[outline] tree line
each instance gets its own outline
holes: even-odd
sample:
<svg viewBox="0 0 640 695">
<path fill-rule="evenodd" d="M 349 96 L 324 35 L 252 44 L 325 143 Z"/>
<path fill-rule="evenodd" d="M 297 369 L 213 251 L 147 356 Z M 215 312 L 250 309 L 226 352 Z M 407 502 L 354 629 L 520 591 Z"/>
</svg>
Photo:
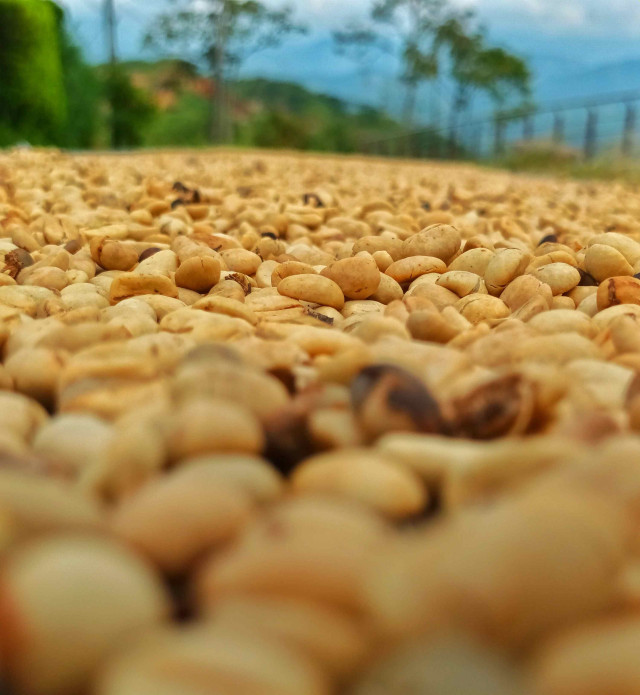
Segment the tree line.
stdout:
<svg viewBox="0 0 640 695">
<path fill-rule="evenodd" d="M 95 144 L 98 130 L 100 146 L 125 147 L 139 145 L 143 129 L 155 110 L 150 98 L 132 84 L 129 74 L 114 62 L 96 70 L 87 65 L 66 29 L 62 10 L 54 0 L 0 0 L 0 145 L 24 138 L 36 144 L 53 143 L 72 148 L 88 148 Z M 402 123 L 407 130 L 415 126 L 418 89 L 444 76 L 454 87 L 448 112 L 452 129 L 459 118 L 470 107 L 477 94 L 486 94 L 497 109 L 522 103 L 529 98 L 531 75 L 525 60 L 500 47 L 493 46 L 473 11 L 457 11 L 447 0 L 372 0 L 366 18 L 333 33 L 334 51 L 367 66 L 375 57 L 398 66 L 397 83 L 403 91 Z M 210 79 L 207 134 L 210 143 L 230 143 L 237 139 L 239 128 L 233 121 L 233 101 L 240 70 L 250 56 L 278 45 L 293 35 L 306 33 L 309 28 L 297 20 L 290 6 L 273 7 L 260 0 L 169 0 L 169 7 L 151 20 L 144 44 L 162 54 L 172 53 L 193 61 Z"/>
<path fill-rule="evenodd" d="M 404 90 L 403 122 L 408 129 L 414 125 L 418 88 L 445 73 L 455 86 L 450 111 L 450 126 L 455 129 L 456 120 L 470 105 L 474 95 L 479 92 L 487 94 L 498 110 L 511 96 L 523 100 L 530 98 L 531 73 L 525 61 L 501 47 L 492 46 L 473 10 L 455 10 L 447 0 L 372 0 L 366 21 L 354 22 L 346 29 L 333 32 L 335 50 L 360 62 L 369 61 L 374 53 L 396 58 L 400 65 L 398 80 Z M 271 10 L 258 0 L 172 0 L 172 8 L 155 19 L 146 37 L 146 44 L 160 49 L 194 53 L 197 59 L 209 72 L 216 88 L 211 96 L 210 130 L 212 142 L 226 142 L 230 138 L 229 97 L 226 86 L 249 56 L 265 48 L 279 45 L 287 35 L 306 32 L 307 28 L 294 20 L 292 8 L 287 6 Z"/>
</svg>

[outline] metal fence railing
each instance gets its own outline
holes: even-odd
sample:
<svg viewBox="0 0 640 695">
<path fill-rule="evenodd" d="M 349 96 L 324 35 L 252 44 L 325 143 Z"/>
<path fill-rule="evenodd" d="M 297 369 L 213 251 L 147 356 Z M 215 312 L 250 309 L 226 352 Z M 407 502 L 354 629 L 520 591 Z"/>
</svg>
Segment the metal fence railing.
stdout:
<svg viewBox="0 0 640 695">
<path fill-rule="evenodd" d="M 366 154 L 415 158 L 489 158 L 501 156 L 517 143 L 529 143 L 535 141 L 547 141 L 557 146 L 565 146 L 588 161 L 602 152 L 615 150 L 625 157 L 640 155 L 640 146 L 637 137 L 640 90 L 626 92 L 560 101 L 511 113 L 501 113 L 452 124 L 447 127 L 429 127 L 369 141 L 363 144 L 362 150 Z"/>
</svg>

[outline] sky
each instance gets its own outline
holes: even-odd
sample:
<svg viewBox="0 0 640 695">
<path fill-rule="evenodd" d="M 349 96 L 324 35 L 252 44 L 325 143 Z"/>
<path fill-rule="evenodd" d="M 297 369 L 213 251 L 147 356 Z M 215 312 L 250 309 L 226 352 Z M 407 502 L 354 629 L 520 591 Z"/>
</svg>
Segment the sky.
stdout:
<svg viewBox="0 0 640 695">
<path fill-rule="evenodd" d="M 625 61 L 639 60 L 637 73 L 632 71 L 614 73 L 615 81 L 604 71 L 601 83 L 593 83 L 599 91 L 606 91 L 608 84 L 629 87 L 640 89 L 640 0 L 450 0 L 457 6 L 474 8 L 479 18 L 488 29 L 492 41 L 528 59 L 537 75 L 536 89 L 545 97 L 555 97 L 555 91 L 566 97 L 567 83 L 580 90 L 580 80 L 572 80 L 573 76 Z M 371 72 L 377 73 L 376 94 L 370 97 L 354 63 L 335 54 L 332 47 L 331 30 L 343 27 L 350 21 L 365 18 L 372 0 L 289 0 L 299 17 L 310 29 L 305 36 L 288 38 L 285 46 L 264 51 L 248 60 L 243 69 L 244 76 L 260 76 L 299 82 L 312 89 L 371 103 L 384 101 L 384 85 L 395 76 L 395 67 L 392 62 L 382 60 L 371 66 Z M 118 46 L 122 59 L 146 57 L 141 47 L 143 34 L 151 18 L 167 6 L 167 0 L 116 0 L 118 15 Z M 69 11 L 72 28 L 91 62 L 102 62 L 106 57 L 104 34 L 101 23 L 102 0 L 59 0 Z M 269 5 L 280 6 L 281 0 L 263 0 Z"/>
<path fill-rule="evenodd" d="M 481 20 L 489 26 L 493 33 L 507 40 L 511 35 L 528 34 L 530 38 L 567 39 L 573 45 L 576 39 L 602 39 L 609 43 L 609 48 L 614 59 L 618 53 L 616 43 L 621 42 L 629 49 L 628 40 L 640 40 L 640 0 L 454 0 L 454 4 L 474 8 Z M 365 17 L 372 0 L 294 0 L 287 3 L 295 8 L 298 17 L 306 22 L 314 34 L 341 27 L 347 20 Z M 128 52 L 140 52 L 136 43 L 147 20 L 167 5 L 166 0 L 115 0 L 121 16 L 119 34 L 122 46 Z M 100 16 L 101 0 L 60 0 L 69 9 L 73 20 L 80 28 L 82 39 L 86 41 L 93 55 L 99 56 L 101 48 L 99 40 L 91 39 L 92 27 L 100 34 L 97 22 Z M 606 57 L 607 48 L 603 44 L 594 60 Z M 275 6 L 280 4 L 279 0 L 267 0 L 267 4 Z"/>
</svg>

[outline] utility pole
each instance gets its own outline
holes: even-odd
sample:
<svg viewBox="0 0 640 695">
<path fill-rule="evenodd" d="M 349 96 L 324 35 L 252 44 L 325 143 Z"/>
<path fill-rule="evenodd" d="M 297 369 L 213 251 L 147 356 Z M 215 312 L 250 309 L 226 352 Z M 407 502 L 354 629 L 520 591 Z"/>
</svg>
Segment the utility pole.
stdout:
<svg viewBox="0 0 640 695">
<path fill-rule="evenodd" d="M 116 109 L 114 104 L 115 88 L 115 80 L 117 61 L 116 30 L 116 21 L 115 0 L 105 0 L 104 10 L 105 33 L 108 52 L 109 62 L 108 78 L 107 79 L 111 121 L 110 126 L 111 134 L 111 146 L 115 149 L 118 144 L 116 121 Z"/>
<path fill-rule="evenodd" d="M 109 60 L 110 65 L 113 66 L 117 64 L 116 33 L 116 22 L 115 5 L 114 0 L 105 0 L 104 10 L 105 18 L 105 26 L 108 50 Z"/>
</svg>

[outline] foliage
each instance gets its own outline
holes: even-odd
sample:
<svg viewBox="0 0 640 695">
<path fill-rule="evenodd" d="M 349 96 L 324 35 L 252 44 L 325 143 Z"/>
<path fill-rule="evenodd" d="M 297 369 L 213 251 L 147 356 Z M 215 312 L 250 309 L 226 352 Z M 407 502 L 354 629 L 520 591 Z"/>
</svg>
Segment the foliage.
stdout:
<svg viewBox="0 0 640 695">
<path fill-rule="evenodd" d="M 144 137 L 143 132 L 150 122 L 155 112 L 155 108 L 148 94 L 133 85 L 129 75 L 121 66 L 108 66 L 105 72 L 104 83 L 105 96 L 111 108 L 110 121 L 110 128 L 112 135 L 112 146 L 116 149 L 136 147 L 142 144 Z"/>
<path fill-rule="evenodd" d="M 359 61 L 370 60 L 372 53 L 381 51 L 392 53 L 395 45 L 399 45 L 401 68 L 399 78 L 405 87 L 405 99 L 403 119 L 406 126 L 412 126 L 417 89 L 422 82 L 433 79 L 438 75 L 440 68 L 436 46 L 438 28 L 453 15 L 447 6 L 446 0 L 374 0 L 370 12 L 370 21 L 366 24 L 351 24 L 346 30 L 334 32 L 334 39 L 338 52 L 350 55 Z"/>
<path fill-rule="evenodd" d="M 55 6 L 44 0 L 0 0 L 0 88 L 2 95 L 0 102 L 0 144 L 9 144 L 19 139 L 26 139 L 35 144 L 46 144 L 60 141 L 67 116 L 67 105 L 59 41 L 58 22 Z"/>
<path fill-rule="evenodd" d="M 100 111 L 100 104 L 102 93 L 102 87 L 94 69 L 85 62 L 81 51 L 70 38 L 62 19 L 59 23 L 59 38 L 64 79 L 64 84 L 68 107 L 68 113 L 61 138 L 58 144 L 75 149 L 90 149 L 96 146 L 103 123 Z"/>
<path fill-rule="evenodd" d="M 525 98 L 529 93 L 531 75 L 525 62 L 503 49 L 489 46 L 483 29 L 477 26 L 474 13 L 470 10 L 452 10 L 446 0 L 373 0 L 369 23 L 352 25 L 343 31 L 334 32 L 336 50 L 362 61 L 371 59 L 371 55 L 382 51 L 391 53 L 394 45 L 399 48 L 401 67 L 400 80 L 404 83 L 406 91 L 403 123 L 408 127 L 412 126 L 417 87 L 423 82 L 433 80 L 447 67 L 455 86 L 451 115 L 451 128 L 455 129 L 457 115 L 468 106 L 473 92 L 481 89 L 499 106 L 513 93 Z"/>
<path fill-rule="evenodd" d="M 209 108 L 206 99 L 194 94 L 185 93 L 180 96 L 174 107 L 165 111 L 158 111 L 144 131 L 143 142 L 144 146 L 163 147 L 168 146 L 199 147 L 208 144 L 208 134 L 207 129 Z"/>
<path fill-rule="evenodd" d="M 355 152 L 366 142 L 375 138 L 399 133 L 402 129 L 398 123 L 382 112 L 370 107 L 355 107 L 333 97 L 311 92 L 299 85 L 258 78 L 229 82 L 229 88 L 237 108 L 233 143 L 244 146 L 281 147 L 326 151 Z M 185 79 L 177 86 L 174 99 L 169 100 L 164 108 L 158 110 L 144 131 L 143 146 L 205 146 L 208 140 L 207 124 L 209 107 L 206 98 L 202 93 L 202 77 Z M 157 63 L 127 62 L 122 66 L 151 92 L 160 90 L 166 75 L 174 73 L 179 67 L 166 60 Z"/>
<path fill-rule="evenodd" d="M 213 139 L 224 142 L 230 138 L 230 126 L 228 96 L 226 92 L 226 83 L 249 56 L 263 49 L 277 45 L 285 34 L 304 31 L 303 27 L 293 21 L 291 7 L 272 9 L 257 0 L 171 0 L 173 7 L 170 11 L 161 14 L 153 21 L 146 38 L 146 45 L 155 47 L 179 49 L 188 55 L 194 51 L 197 62 L 206 65 L 215 82 L 215 89 L 212 94 L 212 102 L 210 130 Z"/>
<path fill-rule="evenodd" d="M 640 166 L 637 160 L 626 158 L 614 151 L 604 152 L 594 159 L 587 161 L 580 157 L 580 153 L 565 146 L 559 146 L 551 142 L 539 142 L 527 147 L 514 147 L 501 158 L 494 160 L 490 165 L 517 172 L 532 172 L 572 178 L 592 180 L 613 180 L 640 185 Z"/>
</svg>

